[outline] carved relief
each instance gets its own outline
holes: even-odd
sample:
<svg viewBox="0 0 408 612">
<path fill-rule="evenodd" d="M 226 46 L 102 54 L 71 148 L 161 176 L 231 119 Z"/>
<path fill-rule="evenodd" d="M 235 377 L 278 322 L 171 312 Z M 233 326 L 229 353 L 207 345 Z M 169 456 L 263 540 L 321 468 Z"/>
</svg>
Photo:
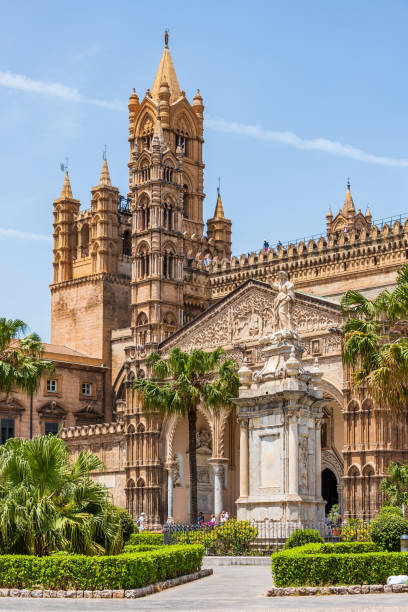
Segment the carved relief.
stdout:
<svg viewBox="0 0 408 612">
<path fill-rule="evenodd" d="M 207 430 L 203 429 L 196 433 L 196 448 L 197 452 L 207 454 L 211 454 L 212 446 L 212 438 L 211 433 Z"/>
</svg>

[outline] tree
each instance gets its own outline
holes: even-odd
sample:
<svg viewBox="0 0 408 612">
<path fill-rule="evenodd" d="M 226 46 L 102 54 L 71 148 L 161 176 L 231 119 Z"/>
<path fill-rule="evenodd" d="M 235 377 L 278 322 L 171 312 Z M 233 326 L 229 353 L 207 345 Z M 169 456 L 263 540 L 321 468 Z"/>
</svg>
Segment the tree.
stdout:
<svg viewBox="0 0 408 612">
<path fill-rule="evenodd" d="M 8 320 L 5 318 L 0 318 L 0 392 L 4 392 L 7 394 L 15 388 L 31 393 L 37 389 L 44 371 L 54 372 L 54 367 L 52 363 L 42 359 L 43 346 L 38 335 L 34 333 L 21 337 L 26 333 L 27 327 L 23 321 L 19 320 Z"/>
<path fill-rule="evenodd" d="M 163 359 L 158 353 L 152 353 L 148 359 L 148 363 L 152 368 L 155 379 L 137 379 L 133 386 L 133 391 L 138 391 L 141 396 L 143 407 L 146 412 L 157 411 L 163 416 L 174 414 L 178 414 L 188 419 L 189 439 L 190 501 L 190 516 L 192 524 L 196 521 L 197 513 L 197 475 L 196 452 L 196 433 L 197 411 L 200 404 L 216 411 L 220 406 L 231 405 L 231 398 L 238 396 L 239 380 L 236 362 L 228 359 L 222 360 L 225 352 L 221 347 L 209 353 L 198 349 L 193 350 L 188 354 L 177 348 L 171 350 L 167 360 Z"/>
<path fill-rule="evenodd" d="M 408 465 L 400 465 L 394 462 L 392 462 L 387 469 L 387 474 L 385 478 L 383 478 L 380 484 L 380 489 L 385 495 L 387 503 L 391 505 L 400 507 L 408 505 Z"/>
<path fill-rule="evenodd" d="M 397 410 L 407 406 L 408 396 L 408 264 L 404 264 L 397 274 L 397 287 L 392 291 L 385 290 L 374 299 L 370 300 L 357 291 L 347 291 L 341 301 L 342 310 L 347 319 L 343 329 L 343 362 L 351 370 L 353 386 L 364 385 L 378 404 Z"/>
<path fill-rule="evenodd" d="M 81 451 L 73 463 L 63 440 L 51 434 L 30 440 L 18 438 L 8 440 L 0 448 L 0 553 L 31 554 L 42 556 L 61 550 L 82 554 L 116 553 L 122 549 L 122 542 L 120 516 L 110 503 L 107 488 L 91 479 L 90 473 L 103 467 L 102 460 L 88 451 Z"/>
</svg>

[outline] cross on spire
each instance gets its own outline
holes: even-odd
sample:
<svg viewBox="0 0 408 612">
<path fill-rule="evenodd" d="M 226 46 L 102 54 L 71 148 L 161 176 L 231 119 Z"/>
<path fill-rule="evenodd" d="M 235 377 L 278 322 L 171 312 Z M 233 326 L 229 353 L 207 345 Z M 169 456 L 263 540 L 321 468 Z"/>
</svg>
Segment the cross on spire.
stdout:
<svg viewBox="0 0 408 612">
<path fill-rule="evenodd" d="M 169 31 L 166 27 L 164 35 L 165 47 L 166 48 L 168 48 L 169 35 Z"/>
<path fill-rule="evenodd" d="M 221 177 L 218 177 L 218 184 L 217 191 L 218 195 L 220 195 L 220 191 Z"/>
</svg>

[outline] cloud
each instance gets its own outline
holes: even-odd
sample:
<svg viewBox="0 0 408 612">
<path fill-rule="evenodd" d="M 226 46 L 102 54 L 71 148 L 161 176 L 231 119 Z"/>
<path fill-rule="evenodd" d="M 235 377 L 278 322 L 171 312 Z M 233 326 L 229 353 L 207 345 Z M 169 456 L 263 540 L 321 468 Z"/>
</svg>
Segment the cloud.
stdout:
<svg viewBox="0 0 408 612">
<path fill-rule="evenodd" d="M 40 94 L 49 97 L 56 97 L 75 102 L 86 104 L 117 111 L 126 111 L 126 105 L 119 101 L 107 101 L 98 99 L 88 98 L 79 93 L 78 89 L 56 82 L 52 82 L 32 79 L 26 76 L 17 74 L 7 71 L 0 71 L 0 86 L 17 90 Z"/>
<path fill-rule="evenodd" d="M 259 125 L 245 125 L 232 122 L 228 122 L 222 119 L 216 119 L 206 118 L 206 126 L 215 131 L 235 134 L 260 140 L 285 144 L 301 150 L 307 150 L 318 151 L 350 158 L 358 161 L 385 166 L 405 168 L 408 167 L 408 159 L 399 159 L 371 154 L 353 146 L 336 141 L 332 141 L 324 138 L 305 139 L 298 136 L 292 132 L 282 132 L 265 129 Z"/>
<path fill-rule="evenodd" d="M 11 229 L 4 228 L 0 228 L 0 235 L 12 238 L 20 238 L 30 240 L 35 240 L 39 241 L 52 242 L 52 237 L 46 235 L 33 233 L 22 231 Z"/>
</svg>

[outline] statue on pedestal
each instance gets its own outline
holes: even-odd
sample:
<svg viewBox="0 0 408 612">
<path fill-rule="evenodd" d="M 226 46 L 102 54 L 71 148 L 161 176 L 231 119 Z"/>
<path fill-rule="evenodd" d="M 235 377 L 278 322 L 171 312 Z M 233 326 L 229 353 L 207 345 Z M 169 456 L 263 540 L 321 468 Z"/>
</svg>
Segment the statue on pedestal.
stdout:
<svg viewBox="0 0 408 612">
<path fill-rule="evenodd" d="M 273 303 L 274 321 L 274 331 L 285 330 L 292 330 L 294 326 L 293 321 L 293 309 L 295 297 L 295 291 L 294 284 L 290 281 L 286 272 L 284 271 L 277 271 L 277 282 L 273 282 L 271 286 L 278 291 L 278 293 Z"/>
</svg>

